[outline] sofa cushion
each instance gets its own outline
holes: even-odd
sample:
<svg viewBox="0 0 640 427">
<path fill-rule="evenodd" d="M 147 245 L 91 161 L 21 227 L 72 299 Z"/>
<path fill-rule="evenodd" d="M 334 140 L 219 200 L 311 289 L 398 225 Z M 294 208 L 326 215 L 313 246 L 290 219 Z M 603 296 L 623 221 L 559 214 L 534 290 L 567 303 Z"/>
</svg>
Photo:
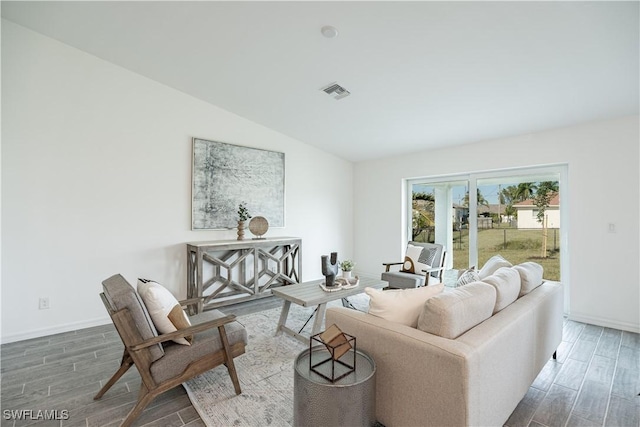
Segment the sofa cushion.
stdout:
<svg viewBox="0 0 640 427">
<path fill-rule="evenodd" d="M 542 284 L 543 280 L 543 267 L 539 264 L 532 262 L 526 262 L 512 267 L 517 270 L 520 275 L 521 281 L 521 287 L 519 297 L 526 295 L 534 289 Z"/>
<path fill-rule="evenodd" d="M 445 338 L 454 339 L 488 318 L 492 315 L 496 299 L 496 291 L 493 286 L 480 282 L 475 282 L 444 292 L 427 300 L 419 316 L 417 328 L 421 330 Z"/>
<path fill-rule="evenodd" d="M 501 267 L 510 267 L 513 265 L 499 254 L 490 258 L 483 266 L 478 273 L 480 280 L 482 280 L 491 275 Z"/>
<path fill-rule="evenodd" d="M 192 325 L 177 299 L 165 287 L 154 281 L 146 279 L 138 279 L 137 290 L 143 301 L 157 330 L 163 334 L 173 332 L 180 329 L 184 329 Z M 184 345 L 191 345 L 193 336 L 172 339 L 174 342 Z"/>
<path fill-rule="evenodd" d="M 430 298 L 441 293 L 445 285 L 441 283 L 436 285 L 419 287 L 414 289 L 387 290 L 385 291 L 367 287 L 364 289 L 366 294 L 370 297 L 368 313 L 386 320 L 410 326 L 415 328 L 418 322 L 418 318 L 422 310 L 424 303 Z"/>
<path fill-rule="evenodd" d="M 520 292 L 521 282 L 520 275 L 517 270 L 510 267 L 501 267 L 493 274 L 483 279 L 482 281 L 492 286 L 496 289 L 496 300 L 493 314 L 497 313 L 513 302 L 518 298 Z"/>
</svg>

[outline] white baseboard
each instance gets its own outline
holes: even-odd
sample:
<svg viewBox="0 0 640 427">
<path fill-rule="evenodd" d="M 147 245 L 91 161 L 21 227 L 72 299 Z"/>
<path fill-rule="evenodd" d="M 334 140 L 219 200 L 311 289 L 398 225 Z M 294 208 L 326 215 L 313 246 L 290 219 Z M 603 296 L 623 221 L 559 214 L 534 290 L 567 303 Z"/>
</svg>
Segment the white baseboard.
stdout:
<svg viewBox="0 0 640 427">
<path fill-rule="evenodd" d="M 581 313 L 571 312 L 568 317 L 571 320 L 579 322 L 621 330 L 637 333 L 640 333 L 640 325 L 603 318 L 601 318 Z"/>
<path fill-rule="evenodd" d="M 32 330 L 4 336 L 0 337 L 0 343 L 5 344 L 29 339 L 38 338 L 50 335 L 73 331 L 77 330 L 111 323 L 111 319 L 108 317 L 103 317 L 85 321 L 75 322 L 51 327 Z"/>
</svg>

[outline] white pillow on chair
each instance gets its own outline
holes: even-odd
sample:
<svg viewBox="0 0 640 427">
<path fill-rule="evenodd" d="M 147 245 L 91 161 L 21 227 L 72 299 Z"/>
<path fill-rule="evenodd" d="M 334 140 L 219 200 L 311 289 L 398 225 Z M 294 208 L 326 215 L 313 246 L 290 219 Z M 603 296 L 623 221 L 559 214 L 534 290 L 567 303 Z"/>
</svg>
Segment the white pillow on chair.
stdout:
<svg viewBox="0 0 640 427">
<path fill-rule="evenodd" d="M 420 246 L 416 246 L 408 244 L 405 255 L 404 263 L 402 267 L 402 271 L 421 275 L 425 273 L 421 270 L 423 270 L 432 268 L 427 264 L 420 261 L 422 252 L 424 248 Z"/>
<path fill-rule="evenodd" d="M 165 288 L 156 282 L 145 279 L 138 279 L 137 290 L 145 305 L 157 330 L 162 334 L 171 332 L 191 326 L 189 319 L 176 298 Z M 186 345 L 191 345 L 193 338 L 191 335 L 184 338 L 176 338 L 173 341 L 179 344 Z"/>
</svg>

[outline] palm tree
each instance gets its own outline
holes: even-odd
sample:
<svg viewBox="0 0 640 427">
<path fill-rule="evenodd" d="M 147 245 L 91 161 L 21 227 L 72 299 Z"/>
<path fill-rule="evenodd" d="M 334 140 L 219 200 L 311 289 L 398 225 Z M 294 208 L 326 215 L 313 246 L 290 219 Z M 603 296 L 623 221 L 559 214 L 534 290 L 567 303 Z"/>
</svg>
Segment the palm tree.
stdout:
<svg viewBox="0 0 640 427">
<path fill-rule="evenodd" d="M 517 201 L 522 201 L 530 199 L 534 196 L 535 192 L 537 189 L 537 185 L 532 182 L 519 183 L 515 194 Z"/>
<path fill-rule="evenodd" d="M 482 194 L 480 190 L 481 189 L 477 189 L 477 202 L 478 206 L 485 206 L 489 207 L 489 203 Z M 465 207 L 469 207 L 469 192 L 467 191 L 464 198 L 464 202 L 463 203 Z"/>
<path fill-rule="evenodd" d="M 499 202 L 505 206 L 505 215 L 510 218 L 515 217 L 516 213 L 516 209 L 512 206 L 518 199 L 518 186 L 511 185 L 506 187 L 499 192 Z"/>
</svg>

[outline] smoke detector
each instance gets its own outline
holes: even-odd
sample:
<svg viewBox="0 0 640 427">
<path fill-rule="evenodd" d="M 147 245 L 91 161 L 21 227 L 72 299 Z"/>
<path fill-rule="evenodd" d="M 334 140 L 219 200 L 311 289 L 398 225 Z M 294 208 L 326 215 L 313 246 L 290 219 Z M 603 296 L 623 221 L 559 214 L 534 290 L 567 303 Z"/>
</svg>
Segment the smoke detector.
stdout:
<svg viewBox="0 0 640 427">
<path fill-rule="evenodd" d="M 350 95 L 350 92 L 343 87 L 334 82 L 320 89 L 328 94 L 332 96 L 337 100 L 344 98 Z"/>
<path fill-rule="evenodd" d="M 328 25 L 321 27 L 321 33 L 324 37 L 329 38 L 333 38 L 337 37 L 338 33 L 338 31 L 335 27 Z"/>
</svg>

